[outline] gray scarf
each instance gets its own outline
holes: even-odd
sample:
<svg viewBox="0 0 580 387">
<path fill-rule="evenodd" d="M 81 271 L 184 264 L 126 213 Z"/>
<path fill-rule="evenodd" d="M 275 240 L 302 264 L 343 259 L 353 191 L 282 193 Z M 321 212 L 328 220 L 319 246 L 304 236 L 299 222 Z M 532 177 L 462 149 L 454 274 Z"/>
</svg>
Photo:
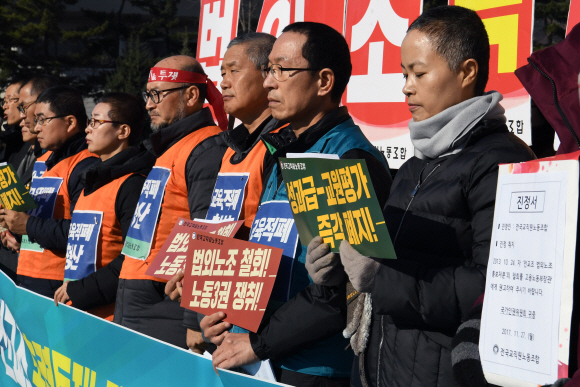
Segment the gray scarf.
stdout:
<svg viewBox="0 0 580 387">
<path fill-rule="evenodd" d="M 462 150 L 468 137 L 466 136 L 482 119 L 494 119 L 506 123 L 505 110 L 499 103 L 504 97 L 497 91 L 491 91 L 481 96 L 475 97 L 448 108 L 432 117 L 418 122 L 412 120 L 409 125 L 411 140 L 415 149 L 415 156 L 421 159 L 432 159 L 457 153 Z"/>
</svg>

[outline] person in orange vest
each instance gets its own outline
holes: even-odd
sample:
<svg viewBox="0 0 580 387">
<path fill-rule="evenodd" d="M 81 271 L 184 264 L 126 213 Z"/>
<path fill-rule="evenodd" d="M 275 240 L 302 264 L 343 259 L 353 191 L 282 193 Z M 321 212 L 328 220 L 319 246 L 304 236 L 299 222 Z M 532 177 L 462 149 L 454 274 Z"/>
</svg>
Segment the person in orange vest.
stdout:
<svg viewBox="0 0 580 387">
<path fill-rule="evenodd" d="M 227 147 L 219 135 L 220 129 L 227 130 L 227 118 L 223 109 L 222 96 L 194 58 L 180 55 L 164 59 L 151 68 L 147 89 L 143 94 L 154 132 L 144 144 L 157 158 L 155 165 L 145 181 L 122 251 L 125 256 L 118 286 L 114 322 L 139 332 L 186 349 L 186 330 L 183 324 L 183 309 L 164 294 L 166 281 L 144 274 L 159 251 L 179 217 L 204 218 L 210 205 L 214 183 L 220 167 L 222 158 Z M 220 127 L 215 125 L 210 108 L 203 107 L 206 97 L 212 107 Z"/>
<path fill-rule="evenodd" d="M 92 165 L 83 175 L 84 189 L 77 202 L 72 217 L 68 238 L 64 283 L 54 294 L 55 304 L 71 301 L 73 306 L 112 321 L 119 276 L 125 256 L 120 253 L 136 207 L 145 179 L 155 162 L 155 156 L 138 145 L 144 123 L 145 111 L 140 100 L 135 96 L 125 93 L 109 93 L 101 97 L 99 102 L 95 107 L 85 129 L 88 150 L 100 156 L 100 161 Z"/>
<path fill-rule="evenodd" d="M 81 93 L 70 86 L 54 86 L 43 91 L 35 101 L 29 103 L 28 107 L 35 103 L 35 129 L 40 147 L 49 151 L 39 159 L 45 162 L 46 170 L 41 178 L 34 177 L 29 191 L 39 206 L 28 214 L 4 209 L 0 210 L 0 223 L 14 233 L 23 235 L 17 271 L 20 286 L 51 298 L 63 282 L 67 241 L 71 216 L 83 188 L 81 177 L 84 170 L 99 159 L 87 150 L 85 135 L 81 129 L 87 118 Z"/>
<path fill-rule="evenodd" d="M 268 105 L 267 90 L 262 87 L 263 79 L 260 66 L 268 64 L 268 56 L 276 39 L 271 35 L 263 33 L 248 33 L 232 40 L 229 44 L 221 66 L 222 80 L 220 84 L 222 91 L 225 112 L 243 122 L 235 128 L 220 134 L 228 148 L 223 158 L 220 171 L 216 181 L 206 219 L 223 221 L 244 220 L 244 223 L 236 235 L 238 239 L 248 240 L 251 227 L 259 205 L 262 188 L 264 171 L 271 170 L 274 162 L 260 138 L 261 134 L 268 133 L 281 126 L 278 120 L 272 118 Z M 184 324 L 187 328 L 187 343 L 189 348 L 195 352 L 202 353 L 206 346 L 201 333 L 199 322 L 203 316 L 189 310 L 184 311 Z M 180 295 L 176 284 L 184 277 L 180 272 L 166 285 L 166 293 L 173 299 L 178 299 Z"/>
</svg>

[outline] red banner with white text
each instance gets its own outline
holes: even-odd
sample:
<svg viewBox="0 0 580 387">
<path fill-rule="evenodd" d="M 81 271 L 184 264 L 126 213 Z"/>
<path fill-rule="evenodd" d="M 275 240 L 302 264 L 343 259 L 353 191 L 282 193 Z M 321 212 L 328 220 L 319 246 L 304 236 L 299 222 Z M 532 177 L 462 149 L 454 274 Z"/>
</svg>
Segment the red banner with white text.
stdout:
<svg viewBox="0 0 580 387">
<path fill-rule="evenodd" d="M 390 168 L 397 168 L 414 154 L 409 136 L 408 123 L 411 118 L 405 96 L 402 91 L 404 84 L 401 67 L 400 54 L 400 47 L 409 25 L 422 13 L 422 0 L 351 0 L 347 3 L 345 36 L 350 48 L 353 67 L 352 75 L 341 103 L 347 106 L 352 117 L 372 143 L 386 155 Z"/>
<path fill-rule="evenodd" d="M 268 33 L 277 37 L 282 33 L 283 28 L 292 23 L 302 21 L 307 21 L 323 23 L 328 25 L 343 33 L 344 15 L 345 0 L 264 0 L 263 6 L 258 25 L 257 31 Z"/>
</svg>

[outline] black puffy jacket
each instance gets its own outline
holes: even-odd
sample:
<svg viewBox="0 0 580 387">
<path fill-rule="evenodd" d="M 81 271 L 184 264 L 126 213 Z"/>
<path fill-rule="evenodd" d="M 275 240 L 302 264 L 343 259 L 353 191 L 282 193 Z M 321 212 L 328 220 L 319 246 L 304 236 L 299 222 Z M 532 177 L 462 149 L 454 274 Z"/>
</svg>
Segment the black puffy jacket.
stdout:
<svg viewBox="0 0 580 387">
<path fill-rule="evenodd" d="M 536 158 L 533 152 L 500 121 L 481 121 L 471 132 L 462 152 L 432 160 L 410 159 L 399 170 L 393 183 L 390 195 L 383 212 L 397 254 L 398 260 L 383 260 L 376 277 L 372 292 L 373 316 L 369 341 L 364 357 L 366 379 L 371 386 L 408 387 L 443 387 L 456 386 L 451 366 L 451 339 L 476 300 L 484 291 L 492 228 L 498 171 L 498 164 L 522 162 Z M 360 374 L 355 360 L 354 379 Z M 360 385 L 360 380 L 354 380 L 355 385 Z"/>
</svg>

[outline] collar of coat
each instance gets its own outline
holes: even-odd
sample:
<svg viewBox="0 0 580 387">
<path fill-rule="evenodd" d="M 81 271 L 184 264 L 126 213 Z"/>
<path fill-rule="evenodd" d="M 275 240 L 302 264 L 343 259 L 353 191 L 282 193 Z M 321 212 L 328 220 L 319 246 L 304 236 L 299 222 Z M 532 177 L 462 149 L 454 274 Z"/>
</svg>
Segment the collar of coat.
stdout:
<svg viewBox="0 0 580 387">
<path fill-rule="evenodd" d="M 269 133 L 261 136 L 263 140 L 274 155 L 274 158 L 285 157 L 287 153 L 303 153 L 309 149 L 321 138 L 331 130 L 343 122 L 350 118 L 347 108 L 343 106 L 335 109 L 327 114 L 315 124 L 308 128 L 297 138 L 294 134 L 291 124 L 277 133 Z"/>
<path fill-rule="evenodd" d="M 142 146 L 133 146 L 104 161 L 100 160 L 92 165 L 83 173 L 81 178 L 84 186 L 84 194 L 89 195 L 100 188 L 114 180 L 128 174 L 135 173 L 147 176 L 149 172 L 155 163 L 156 157 Z"/>
<path fill-rule="evenodd" d="M 207 106 L 199 111 L 192 114 L 174 123 L 151 134 L 149 139 L 145 140 L 144 143 L 145 147 L 156 156 L 159 157 L 172 146 L 184 137 L 197 130 L 209 126 L 216 126 L 211 111 Z"/>
<path fill-rule="evenodd" d="M 61 161 L 78 153 L 86 149 L 87 149 L 87 145 L 84 131 L 76 134 L 72 137 L 65 141 L 65 143 L 57 150 L 53 152 L 45 162 L 46 168 L 47 171 L 53 168 L 53 167 Z M 35 152 L 37 148 L 35 144 Z"/>
<path fill-rule="evenodd" d="M 258 126 L 254 132 L 250 134 L 244 124 L 241 124 L 232 130 L 221 132 L 220 135 L 228 147 L 235 151 L 235 152 L 230 161 L 232 164 L 236 164 L 244 160 L 247 155 L 251 152 L 260 140 L 261 136 L 266 134 L 280 127 L 282 124 L 271 116 L 269 116 Z"/>
</svg>

